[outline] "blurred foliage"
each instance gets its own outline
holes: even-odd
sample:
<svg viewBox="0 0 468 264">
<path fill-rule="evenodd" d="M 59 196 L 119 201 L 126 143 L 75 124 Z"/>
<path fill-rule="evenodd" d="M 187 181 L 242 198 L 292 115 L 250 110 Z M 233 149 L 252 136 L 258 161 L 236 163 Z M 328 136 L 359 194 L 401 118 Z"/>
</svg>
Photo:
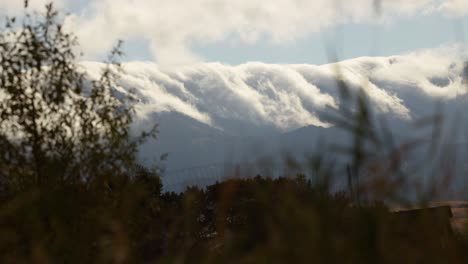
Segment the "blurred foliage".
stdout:
<svg viewBox="0 0 468 264">
<path fill-rule="evenodd" d="M 168 217 L 172 220 L 166 230 L 169 236 L 158 261 L 173 263 L 196 262 L 207 263 L 302 263 L 306 262 L 327 263 L 463 263 L 466 259 L 466 240 L 461 236 L 448 230 L 430 214 L 423 214 L 408 218 L 391 212 L 382 202 L 375 202 L 360 206 L 352 202 L 347 194 L 343 192 L 331 194 L 328 190 L 313 184 L 303 176 L 291 178 L 270 179 L 259 177 L 248 179 L 234 179 L 210 186 L 204 190 L 189 188 L 181 194 L 165 194 L 161 196 L 163 203 L 169 203 L 171 209 L 161 217 Z M 175 216 L 170 210 L 175 210 Z"/>
<path fill-rule="evenodd" d="M 348 179 L 348 189 L 332 192 L 332 167 L 325 163 L 323 152 L 311 157 L 309 166 L 315 180 L 293 172 L 289 178 L 256 178 L 233 179 L 202 188 L 190 187 L 181 193 L 161 193 L 161 182 L 156 171 L 140 166 L 135 158 L 138 146 L 148 138 L 156 135 L 155 128 L 136 138 L 130 137 L 129 128 L 132 118 L 131 98 L 116 98 L 113 93 L 119 68 L 116 59 L 121 53 L 118 45 L 112 52 L 100 79 L 90 81 L 76 61 L 77 39 L 62 30 L 58 14 L 49 4 L 45 14 L 27 15 L 20 26 L 11 17 L 0 31 L 0 263 L 304 263 L 467 263 L 468 245 L 465 236 L 445 227 L 449 218 L 441 220 L 429 213 L 395 214 L 384 204 L 390 199 L 395 200 L 401 192 L 404 181 L 401 170 L 401 154 L 412 146 L 411 142 L 400 146 L 382 144 L 390 141 L 378 136 L 372 115 L 366 104 L 365 94 L 362 90 L 353 98 L 343 82 L 339 82 L 343 100 L 351 101 L 351 109 L 342 109 L 336 123 L 350 131 L 354 139 L 351 146 L 342 150 L 352 157 L 350 165 L 340 176 Z M 291 156 L 286 162 L 295 172 L 302 169 Z"/>
</svg>

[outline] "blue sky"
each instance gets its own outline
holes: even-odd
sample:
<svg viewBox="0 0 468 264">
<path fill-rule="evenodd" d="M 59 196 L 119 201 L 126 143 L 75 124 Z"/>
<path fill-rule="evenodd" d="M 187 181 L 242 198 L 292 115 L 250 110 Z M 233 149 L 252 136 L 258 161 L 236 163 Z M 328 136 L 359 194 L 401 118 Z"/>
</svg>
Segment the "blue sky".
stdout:
<svg viewBox="0 0 468 264">
<path fill-rule="evenodd" d="M 301 63 L 324 64 L 332 60 L 327 53 L 331 50 L 337 53 L 339 59 L 346 59 L 364 56 L 388 56 L 401 54 L 423 49 L 437 48 L 442 46 L 455 44 L 466 45 L 468 40 L 468 16 L 457 18 L 451 18 L 438 13 L 432 15 L 418 16 L 406 18 L 400 18 L 388 24 L 352 23 L 337 26 L 324 32 L 313 33 L 292 43 L 284 44 L 275 44 L 265 37 L 252 44 L 245 44 L 235 38 L 229 38 L 225 40 L 208 44 L 192 45 L 193 50 L 200 54 L 208 61 L 213 61 L 231 64 L 238 64 L 253 61 L 259 61 L 267 63 Z M 126 42 L 126 60 L 151 60 L 152 56 L 148 46 L 148 42 L 143 39 L 134 39 Z"/>
</svg>

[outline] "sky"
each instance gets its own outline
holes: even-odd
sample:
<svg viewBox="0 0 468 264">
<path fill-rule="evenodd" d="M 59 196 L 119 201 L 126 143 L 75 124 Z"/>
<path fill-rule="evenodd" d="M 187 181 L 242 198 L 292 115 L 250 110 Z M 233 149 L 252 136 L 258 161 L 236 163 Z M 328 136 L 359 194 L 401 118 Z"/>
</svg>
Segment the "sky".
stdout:
<svg viewBox="0 0 468 264">
<path fill-rule="evenodd" d="M 119 38 L 125 41 L 125 61 L 153 61 L 163 65 L 181 65 L 207 61 L 236 65 L 252 61 L 288 64 L 323 64 L 333 61 L 365 56 L 385 56 L 401 54 L 423 49 L 454 45 L 466 45 L 468 38 L 468 0 L 267 0 L 71 0 L 55 0 L 55 6 L 68 14 L 64 19 L 65 26 L 78 35 L 86 60 L 102 60 Z M 23 0 L 0 0 L 0 13 L 21 15 Z M 51 0 L 29 0 L 30 8 L 38 8 Z"/>
</svg>

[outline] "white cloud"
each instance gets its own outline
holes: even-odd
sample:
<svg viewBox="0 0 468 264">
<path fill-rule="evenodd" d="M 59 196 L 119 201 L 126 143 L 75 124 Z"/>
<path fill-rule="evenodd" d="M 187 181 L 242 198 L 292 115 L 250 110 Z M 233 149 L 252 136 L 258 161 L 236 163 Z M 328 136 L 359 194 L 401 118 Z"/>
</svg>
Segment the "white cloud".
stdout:
<svg viewBox="0 0 468 264">
<path fill-rule="evenodd" d="M 468 1 L 464 0 L 448 0 L 446 1 L 440 5 L 440 10 L 449 15 L 459 16 L 463 16 L 468 14 Z"/>
<path fill-rule="evenodd" d="M 23 0 L 0 0 L 0 14 L 15 15 L 19 15 L 23 14 L 25 1 Z M 65 1 L 71 1 L 69 0 L 29 0 L 28 7 L 33 10 L 39 10 L 44 9 L 45 5 L 51 2 L 53 2 L 56 7 L 59 8 L 63 8 L 65 4 Z"/>
<path fill-rule="evenodd" d="M 198 61 L 202 59 L 190 49 L 191 45 L 221 41 L 232 35 L 246 43 L 254 43 L 262 36 L 266 36 L 274 42 L 281 43 L 293 42 L 314 32 L 318 32 L 341 23 L 350 22 L 380 22 L 390 20 L 395 16 L 408 16 L 431 12 L 444 12 L 448 14 L 466 12 L 466 0 L 355 0 L 351 1 L 337 0 L 240 0 L 233 1 L 219 0 L 98 0 L 90 2 L 79 12 L 68 17 L 67 25 L 78 33 L 85 52 L 92 55 L 107 52 L 118 39 L 144 38 L 150 42 L 151 51 L 159 64 L 178 64 Z"/>
<path fill-rule="evenodd" d="M 91 56 L 106 54 L 119 39 L 128 40 L 133 38 L 146 39 L 150 44 L 150 50 L 159 64 L 178 65 L 191 62 L 198 62 L 203 59 L 191 50 L 191 45 L 221 41 L 229 37 L 234 37 L 245 43 L 255 43 L 260 37 L 265 36 L 275 43 L 284 43 L 293 42 L 310 34 L 345 22 L 367 23 L 378 23 L 391 20 L 394 16 L 409 16 L 435 12 L 442 12 L 451 16 L 460 16 L 468 14 L 468 1 L 464 0 L 297 0 L 181 0 L 177 1 L 171 0 L 54 0 L 54 4 L 60 8 L 73 12 L 66 20 L 66 25 L 79 35 L 84 53 Z M 21 15 L 24 1 L 20 0 L 0 0 L 0 14 Z M 29 0 L 31 9 L 40 9 L 51 0 Z"/>
</svg>

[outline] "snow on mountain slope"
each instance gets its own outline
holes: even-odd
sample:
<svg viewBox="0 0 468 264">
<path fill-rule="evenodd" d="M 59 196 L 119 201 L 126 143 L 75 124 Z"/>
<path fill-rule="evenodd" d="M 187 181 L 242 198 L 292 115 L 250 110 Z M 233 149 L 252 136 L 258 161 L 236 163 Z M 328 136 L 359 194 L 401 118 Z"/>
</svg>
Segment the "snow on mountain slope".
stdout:
<svg viewBox="0 0 468 264">
<path fill-rule="evenodd" d="M 467 106 L 467 51 L 460 47 L 447 47 L 399 56 L 385 57 L 364 57 L 326 65 L 290 65 L 266 64 L 254 62 L 233 66 L 216 63 L 204 63 L 176 68 L 162 68 L 151 62 L 131 62 L 123 64 L 125 72 L 121 77 L 119 90 L 124 93 L 132 88 L 140 101 L 136 105 L 137 114 L 135 129 L 143 129 L 154 123 L 160 123 L 160 136 L 156 142 L 150 142 L 142 148 L 142 159 L 149 163 L 163 153 L 170 153 L 166 166 L 169 171 L 187 167 L 241 159 L 242 155 L 258 152 L 257 157 L 283 150 L 289 146 L 306 150 L 321 133 L 329 137 L 336 135 L 333 121 L 328 117 L 344 103 L 339 90 L 338 80 L 343 80 L 351 91 L 357 92 L 361 87 L 367 94 L 372 111 L 378 116 L 390 121 L 390 126 L 396 128 L 431 115 L 441 105 L 448 117 Z M 84 61 L 83 66 L 91 76 L 97 76 L 103 64 Z M 294 135 L 295 130 L 309 126 L 318 127 L 309 135 L 303 131 Z M 400 135 L 411 132 L 399 130 Z"/>
</svg>

